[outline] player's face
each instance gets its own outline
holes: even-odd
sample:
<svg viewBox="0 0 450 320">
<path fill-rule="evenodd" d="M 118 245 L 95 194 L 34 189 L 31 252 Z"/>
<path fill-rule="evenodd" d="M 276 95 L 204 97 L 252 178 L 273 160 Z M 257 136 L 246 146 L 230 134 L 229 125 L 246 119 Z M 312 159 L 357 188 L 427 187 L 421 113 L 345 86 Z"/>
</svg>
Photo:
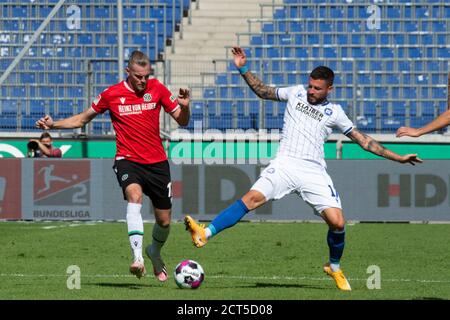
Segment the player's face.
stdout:
<svg viewBox="0 0 450 320">
<path fill-rule="evenodd" d="M 309 80 L 307 91 L 307 97 L 308 103 L 315 105 L 316 104 L 321 104 L 327 97 L 328 93 L 332 90 L 332 86 L 329 86 L 326 80 L 322 79 L 314 79 L 310 77 Z"/>
<path fill-rule="evenodd" d="M 136 64 L 132 64 L 131 66 L 126 68 L 126 69 L 128 76 L 127 83 L 137 92 L 141 92 L 145 90 L 147 83 L 147 81 L 150 75 L 151 71 L 150 65 L 148 65 L 144 67 L 141 66 Z"/>
<path fill-rule="evenodd" d="M 51 147 L 52 141 L 52 139 L 48 138 L 44 138 L 39 141 L 47 147 Z"/>
</svg>

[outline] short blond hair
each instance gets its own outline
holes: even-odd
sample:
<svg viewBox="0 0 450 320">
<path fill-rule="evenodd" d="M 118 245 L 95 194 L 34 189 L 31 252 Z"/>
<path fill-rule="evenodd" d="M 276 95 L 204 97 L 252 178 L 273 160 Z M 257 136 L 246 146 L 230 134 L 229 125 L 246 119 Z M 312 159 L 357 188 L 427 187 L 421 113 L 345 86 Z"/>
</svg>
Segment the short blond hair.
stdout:
<svg viewBox="0 0 450 320">
<path fill-rule="evenodd" d="M 128 68 L 129 68 L 134 64 L 136 64 L 142 67 L 147 67 L 145 66 L 150 65 L 150 60 L 148 56 L 144 53 L 138 50 L 136 50 L 132 52 L 128 61 Z"/>
</svg>

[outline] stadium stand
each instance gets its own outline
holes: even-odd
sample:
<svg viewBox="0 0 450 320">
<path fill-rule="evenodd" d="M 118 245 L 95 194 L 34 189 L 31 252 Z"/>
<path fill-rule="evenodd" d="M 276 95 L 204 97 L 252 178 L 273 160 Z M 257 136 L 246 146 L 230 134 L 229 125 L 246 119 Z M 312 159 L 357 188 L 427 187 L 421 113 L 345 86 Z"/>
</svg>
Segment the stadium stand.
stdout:
<svg viewBox="0 0 450 320">
<path fill-rule="evenodd" d="M 93 84 L 90 89 L 91 95 L 96 95 L 109 85 L 118 82 L 117 1 L 111 0 L 88 1 L 84 0 L 67 0 L 25 56 L 1 86 L 0 113 L 1 131 L 33 131 L 36 117 L 47 111 L 60 118 L 82 111 L 91 99 L 86 91 L 87 71 L 87 61 L 92 60 L 92 68 Z M 183 16 L 183 11 L 188 10 L 191 1 L 185 0 L 167 0 L 151 1 L 137 0 L 129 1 L 123 0 L 123 22 L 125 58 L 133 49 L 139 49 L 147 53 L 153 62 L 160 59 L 166 43 L 172 40 Z M 0 5 L 0 73 L 4 72 L 51 11 L 58 0 L 34 1 L 1 0 Z M 92 127 L 94 134 L 111 134 L 111 128 L 107 119 L 109 115 L 102 115 L 94 120 Z"/>
<path fill-rule="evenodd" d="M 336 71 L 335 90 L 331 99 L 341 104 L 358 127 L 368 132 L 384 133 L 393 132 L 400 125 L 418 126 L 428 121 L 446 109 L 446 92 L 450 53 L 450 5 L 447 1 L 401 0 L 378 2 L 373 7 L 362 1 L 333 0 L 326 3 L 314 0 L 285 0 L 283 4 L 261 4 L 261 12 L 255 12 L 255 19 L 248 20 L 248 32 L 237 33 L 237 43 L 249 40 L 245 49 L 249 57 L 250 68 L 268 84 L 284 86 L 306 83 L 308 74 L 317 65 L 326 64 Z M 1 87 L 0 114 L 1 131 L 34 131 L 32 120 L 44 111 L 61 117 L 82 111 L 91 95 L 96 94 L 118 79 L 117 13 L 115 0 L 68 1 L 63 10 L 59 11 L 33 46 Z M 261 101 L 248 88 L 230 62 L 230 44 L 224 43 L 224 58 L 214 63 L 226 65 L 226 72 L 202 74 L 203 79 L 215 79 L 213 84 L 205 80 L 203 84 L 191 86 L 201 90 L 202 96 L 193 101 L 193 116 L 188 128 L 193 130 L 193 120 L 203 120 L 203 127 L 224 130 L 229 128 L 256 129 L 261 128 L 278 129 L 282 127 L 284 103 Z M 124 26 L 125 56 L 135 48 L 148 52 L 153 62 L 162 59 L 166 44 L 173 42 L 184 12 L 190 8 L 190 0 L 169 0 L 153 1 L 124 1 Z M 0 73 L 5 70 L 49 13 L 56 0 L 29 2 L 3 0 L 0 4 Z M 95 119 L 92 128 L 95 134 L 110 133 L 111 128 L 103 115 Z M 96 59 L 92 63 L 94 86 L 86 93 L 87 60 Z M 374 19 L 375 9 L 379 11 L 379 26 Z M 82 18 L 78 21 L 67 19 L 77 14 Z M 256 25 L 261 31 L 252 33 Z"/>
<path fill-rule="evenodd" d="M 450 53 L 450 3 L 443 1 L 389 1 L 376 4 L 380 15 L 380 26 L 371 25 L 372 12 L 366 3 L 354 1 L 315 1 L 285 0 L 283 5 L 260 5 L 271 8 L 271 16 L 249 20 L 249 31 L 256 23 L 262 28 L 260 33 L 239 33 L 237 39 L 250 38 L 250 45 L 245 47 L 250 61 L 250 69 L 257 73 L 265 83 L 280 86 L 287 86 L 306 83 L 309 73 L 314 67 L 323 64 L 329 66 L 336 71 L 335 91 L 330 99 L 341 104 L 359 128 L 369 132 L 384 133 L 394 132 L 399 126 L 406 125 L 419 126 L 429 121 L 447 108 L 446 92 Z M 203 89 L 202 100 L 208 110 L 231 101 L 234 107 L 241 100 L 245 104 L 258 103 L 258 99 L 239 78 L 234 66 L 229 64 L 226 73 L 215 74 L 216 82 L 215 90 L 209 86 Z M 281 129 L 284 110 L 272 108 L 272 103 L 265 102 L 259 121 L 253 122 L 254 128 Z M 220 129 L 230 128 L 225 120 L 220 124 L 214 123 Z M 244 113 L 241 123 L 248 124 L 245 120 L 248 113 Z M 224 113 L 220 109 L 215 113 Z"/>
</svg>

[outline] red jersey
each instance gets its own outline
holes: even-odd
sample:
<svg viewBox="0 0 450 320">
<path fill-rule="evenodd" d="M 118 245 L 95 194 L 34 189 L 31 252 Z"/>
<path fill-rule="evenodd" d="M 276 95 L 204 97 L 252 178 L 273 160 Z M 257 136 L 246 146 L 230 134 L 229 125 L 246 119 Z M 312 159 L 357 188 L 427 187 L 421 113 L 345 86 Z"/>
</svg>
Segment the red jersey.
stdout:
<svg viewBox="0 0 450 320">
<path fill-rule="evenodd" d="M 116 159 L 126 159 L 137 163 L 148 164 L 160 162 L 167 159 L 160 136 L 160 127 L 159 123 L 161 106 L 163 106 L 165 111 L 169 113 L 173 112 L 179 107 L 176 97 L 162 84 L 156 79 L 149 79 L 145 90 L 141 93 L 137 93 L 124 81 L 109 87 L 99 95 L 97 97 L 92 104 L 92 109 L 98 113 L 103 113 L 108 109 L 116 135 Z"/>
<path fill-rule="evenodd" d="M 40 150 L 37 150 L 35 153 L 34 157 L 51 157 L 58 158 L 62 157 L 62 151 L 58 148 L 56 148 L 52 146 L 49 148 L 50 154 L 51 155 L 47 156 Z"/>
</svg>

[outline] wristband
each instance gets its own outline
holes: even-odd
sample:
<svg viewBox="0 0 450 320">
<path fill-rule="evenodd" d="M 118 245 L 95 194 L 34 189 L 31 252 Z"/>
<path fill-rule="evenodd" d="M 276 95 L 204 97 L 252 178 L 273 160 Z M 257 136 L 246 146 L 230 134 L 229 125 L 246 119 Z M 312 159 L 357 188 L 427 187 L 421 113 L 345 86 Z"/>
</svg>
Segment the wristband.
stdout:
<svg viewBox="0 0 450 320">
<path fill-rule="evenodd" d="M 247 65 L 245 65 L 239 68 L 238 69 L 241 75 L 245 74 L 248 70 L 248 69 Z"/>
</svg>

